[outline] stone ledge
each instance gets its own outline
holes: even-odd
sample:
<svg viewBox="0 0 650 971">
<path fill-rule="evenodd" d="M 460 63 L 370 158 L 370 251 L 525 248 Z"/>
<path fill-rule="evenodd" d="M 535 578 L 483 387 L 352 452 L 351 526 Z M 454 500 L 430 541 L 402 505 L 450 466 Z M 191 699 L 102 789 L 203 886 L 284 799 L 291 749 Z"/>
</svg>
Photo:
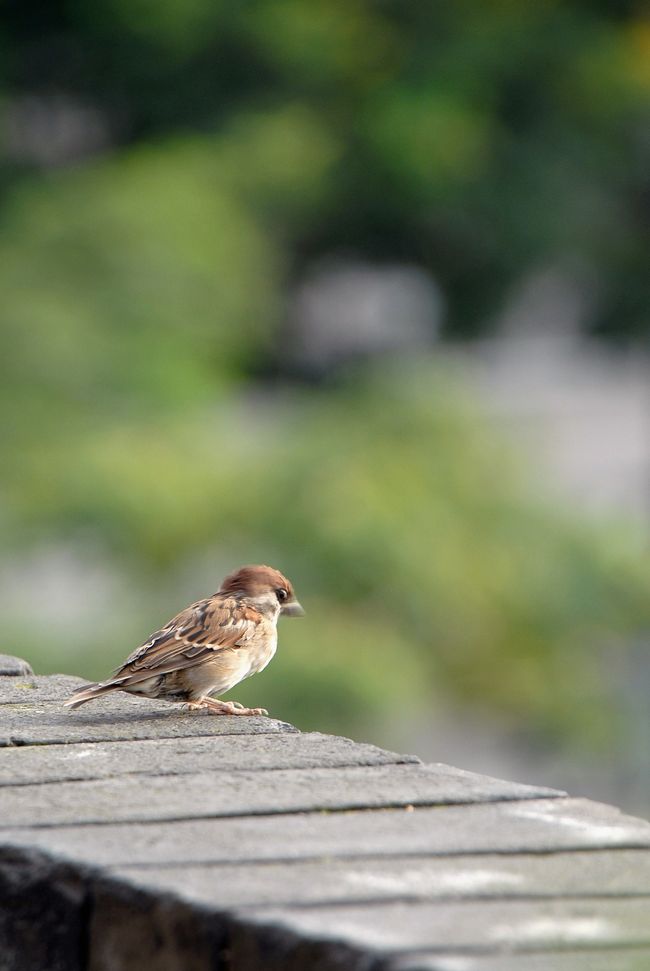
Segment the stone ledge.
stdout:
<svg viewBox="0 0 650 971">
<path fill-rule="evenodd" d="M 228 772 L 272 769 L 300 769 L 421 763 L 417 757 L 390 752 L 369 744 L 357 743 L 345 738 L 314 733 L 273 733 L 266 734 L 214 736 L 196 736 L 189 739 L 165 738 L 130 741 L 20 746 L 8 748 L 0 762 L 0 787 L 17 785 L 102 779 L 135 775 L 188 775 L 208 771 Z"/>
<path fill-rule="evenodd" d="M 319 733 L 302 734 L 284 722 L 266 718 L 214 717 L 119 695 L 109 696 L 78 712 L 63 711 L 61 703 L 78 681 L 64 676 L 40 677 L 21 672 L 0 679 L 0 716 L 5 745 L 0 751 L 0 971 L 206 971 L 513 971 L 525 959 L 527 971 L 575 971 L 562 960 L 566 949 L 590 971 L 640 971 L 650 964 L 604 964 L 602 959 L 645 961 L 650 953 L 650 825 L 611 808 L 548 789 L 490 778 Z"/>
<path fill-rule="evenodd" d="M 98 823 L 145 822 L 322 811 L 489 802 L 562 795 L 553 791 L 493 780 L 447 767 L 415 765 L 344 766 L 337 768 L 284 769 L 274 768 L 271 772 L 249 771 L 220 771 L 217 779 L 209 772 L 174 775 L 149 775 L 137 785 L 132 775 L 68 782 L 52 782 L 3 787 L 3 809 L 0 827 L 71 825 Z"/>
<path fill-rule="evenodd" d="M 631 850 L 603 850 L 586 854 L 577 866 L 575 852 L 524 854 L 504 854 L 421 856 L 328 857 L 286 861 L 192 864 L 143 867 L 135 864 L 110 868 L 112 873 L 135 885 L 149 888 L 154 885 L 173 893 L 182 886 L 183 897 L 206 906 L 236 907 L 292 905 L 307 906 L 399 902 L 507 899 L 578 898 L 588 893 L 595 897 L 646 897 L 650 886 L 650 849 L 645 851 Z"/>
</svg>

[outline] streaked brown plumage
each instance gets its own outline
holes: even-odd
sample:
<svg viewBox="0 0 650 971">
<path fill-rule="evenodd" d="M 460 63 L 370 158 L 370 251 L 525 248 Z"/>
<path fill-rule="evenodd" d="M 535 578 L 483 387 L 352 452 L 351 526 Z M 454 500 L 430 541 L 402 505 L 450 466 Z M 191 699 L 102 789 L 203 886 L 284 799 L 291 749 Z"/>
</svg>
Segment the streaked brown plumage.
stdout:
<svg viewBox="0 0 650 971">
<path fill-rule="evenodd" d="M 261 708 L 247 709 L 235 702 L 223 702 L 207 696 L 223 694 L 245 678 L 262 670 L 274 656 L 277 644 L 277 620 L 280 615 L 299 616 L 304 613 L 296 598 L 290 581 L 278 571 L 268 566 L 258 565 L 243 567 L 226 577 L 217 593 L 186 608 L 133 652 L 108 680 L 79 688 L 64 704 L 74 709 L 86 702 L 116 690 L 173 702 L 186 702 L 191 709 L 204 708 L 215 714 L 268 714 Z"/>
</svg>

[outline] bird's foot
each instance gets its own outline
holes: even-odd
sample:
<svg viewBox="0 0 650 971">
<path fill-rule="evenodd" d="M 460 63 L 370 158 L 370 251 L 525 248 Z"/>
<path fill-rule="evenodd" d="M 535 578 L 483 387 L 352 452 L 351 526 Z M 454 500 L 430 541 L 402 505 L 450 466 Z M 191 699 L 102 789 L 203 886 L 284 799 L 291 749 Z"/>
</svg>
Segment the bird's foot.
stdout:
<svg viewBox="0 0 650 971">
<path fill-rule="evenodd" d="M 237 702 L 231 701 L 221 701 L 216 699 L 205 697 L 197 701 L 188 703 L 187 707 L 190 710 L 207 709 L 211 714 L 220 715 L 240 715 L 253 716 L 268 715 L 268 710 L 261 708 L 248 708 Z"/>
</svg>

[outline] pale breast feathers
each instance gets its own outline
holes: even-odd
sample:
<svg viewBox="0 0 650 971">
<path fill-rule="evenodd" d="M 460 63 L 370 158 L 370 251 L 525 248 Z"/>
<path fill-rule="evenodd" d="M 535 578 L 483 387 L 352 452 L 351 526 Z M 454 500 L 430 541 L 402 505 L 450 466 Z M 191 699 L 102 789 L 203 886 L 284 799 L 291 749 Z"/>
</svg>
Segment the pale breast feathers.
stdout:
<svg viewBox="0 0 650 971">
<path fill-rule="evenodd" d="M 221 650 L 240 647 L 253 637 L 262 618 L 255 609 L 241 604 L 232 598 L 218 598 L 199 601 L 184 610 L 171 620 L 165 627 L 151 635 L 149 639 L 132 653 L 123 665 L 114 672 L 114 676 L 142 671 L 160 673 L 189 667 Z"/>
</svg>

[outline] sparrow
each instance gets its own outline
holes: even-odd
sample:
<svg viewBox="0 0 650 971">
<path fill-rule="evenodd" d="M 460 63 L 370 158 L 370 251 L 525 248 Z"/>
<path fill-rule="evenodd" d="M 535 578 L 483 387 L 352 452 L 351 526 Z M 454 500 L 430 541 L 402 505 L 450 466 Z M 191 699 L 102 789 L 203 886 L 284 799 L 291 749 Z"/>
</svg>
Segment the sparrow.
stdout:
<svg viewBox="0 0 650 971">
<path fill-rule="evenodd" d="M 105 681 L 82 686 L 63 704 L 73 709 L 108 692 L 121 691 L 154 699 L 185 703 L 190 710 L 205 709 L 216 715 L 267 715 L 263 708 L 247 708 L 234 701 L 221 701 L 209 695 L 222 695 L 244 679 L 264 669 L 274 656 L 277 646 L 277 623 L 279 616 L 300 617 L 305 612 L 297 600 L 291 582 L 279 570 L 263 565 L 243 566 L 226 577 L 215 594 L 184 609 L 133 652 L 119 668 Z"/>
</svg>

